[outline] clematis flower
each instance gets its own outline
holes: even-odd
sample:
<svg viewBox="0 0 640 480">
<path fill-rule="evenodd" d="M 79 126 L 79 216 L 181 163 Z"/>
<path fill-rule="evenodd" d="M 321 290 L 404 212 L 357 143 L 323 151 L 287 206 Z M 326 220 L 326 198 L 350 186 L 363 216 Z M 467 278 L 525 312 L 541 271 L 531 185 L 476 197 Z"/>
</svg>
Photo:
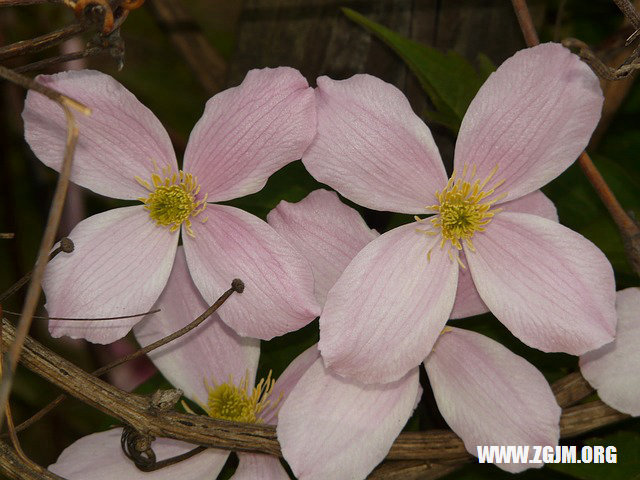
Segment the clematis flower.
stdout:
<svg viewBox="0 0 640 480">
<path fill-rule="evenodd" d="M 412 111 L 406 98 L 393 86 L 366 74 L 338 82 L 322 76 L 317 83 L 318 134 L 302 159 L 310 174 L 351 200 L 368 208 L 414 214 L 434 214 L 386 232 L 358 253 L 328 293 L 320 321 L 320 349 L 327 367 L 339 374 L 368 383 L 393 381 L 403 376 L 428 356 L 453 309 L 457 286 L 467 269 L 481 300 L 506 327 L 525 344 L 546 352 L 560 351 L 579 355 L 611 341 L 615 332 L 614 281 L 612 268 L 600 250 L 582 236 L 539 215 L 510 211 L 507 201 L 527 202 L 526 197 L 564 171 L 584 149 L 599 118 L 603 98 L 596 75 L 572 53 L 558 44 L 545 44 L 516 53 L 492 74 L 472 101 L 462 122 L 456 145 L 453 175 L 448 179 L 429 129 Z"/>
<path fill-rule="evenodd" d="M 150 353 L 150 358 L 163 375 L 188 398 L 198 403 L 206 413 L 215 418 L 252 423 L 275 423 L 277 418 L 278 398 L 286 398 L 291 385 L 297 381 L 299 374 L 318 354 L 312 351 L 298 357 L 285 371 L 276 383 L 271 379 L 262 380 L 253 389 L 260 351 L 259 340 L 240 337 L 214 313 L 205 323 L 176 340 Z M 49 470 L 70 480 L 125 478 L 129 480 L 157 480 L 172 479 L 191 480 L 214 479 L 223 468 L 230 452 L 216 449 L 208 449 L 174 465 L 151 472 L 140 471 L 122 451 L 120 443 L 122 428 L 117 428 L 83 437 L 64 450 L 56 462 L 49 466 Z M 146 317 L 134 327 L 135 336 L 141 345 L 145 346 L 188 324 L 208 307 L 191 279 L 183 247 L 178 247 L 173 268 L 165 288 L 155 304 L 164 306 L 162 311 Z M 260 454 L 238 453 L 239 465 L 233 480 L 285 480 L 289 477 L 277 458 Z M 153 442 L 152 447 L 159 461 L 185 453 L 193 449 L 195 445 L 169 439 L 160 438 Z"/>
<path fill-rule="evenodd" d="M 640 415 L 640 351 L 637 347 L 640 343 L 640 288 L 628 288 L 617 293 L 616 304 L 618 319 L 615 340 L 597 350 L 591 351 L 580 357 L 580 367 L 582 375 L 597 391 L 602 401 L 619 411 L 636 417 Z"/>
<path fill-rule="evenodd" d="M 302 375 L 283 403 L 279 413 L 277 431 L 283 455 L 299 480 L 333 479 L 364 479 L 385 456 L 411 415 L 421 396 L 418 367 L 412 369 L 399 380 L 385 384 L 363 384 L 332 372 L 321 358 L 317 358 Z M 476 456 L 476 445 L 557 445 L 559 437 L 559 420 L 561 411 L 546 380 L 534 366 L 493 340 L 471 331 L 447 327 L 439 337 L 432 352 L 423 360 L 438 406 L 449 425 L 463 440 L 468 451 Z M 268 222 L 310 261 L 316 280 L 316 295 L 321 305 L 343 271 L 359 251 L 378 238 L 378 233 L 370 230 L 357 212 L 343 204 L 333 192 L 318 189 L 297 204 L 282 201 L 268 216 Z M 511 209 L 529 212 L 533 211 L 553 220 L 557 219 L 553 204 L 539 191 L 511 204 Z M 462 283 L 459 290 L 463 295 L 457 301 L 460 309 L 475 311 L 484 308 L 476 303 L 472 283 Z M 513 473 L 542 464 L 499 464 L 504 469 Z"/>
<path fill-rule="evenodd" d="M 47 267 L 43 282 L 49 316 L 87 318 L 130 315 L 148 310 L 164 289 L 173 263 L 180 231 L 191 276 L 206 301 L 212 303 L 234 278 L 241 278 L 247 286 L 242 296 L 233 296 L 218 310 L 223 320 L 241 335 L 266 339 L 300 328 L 317 316 L 318 308 L 313 297 L 313 279 L 307 263 L 263 221 L 237 208 L 209 203 L 228 200 L 259 191 L 273 172 L 301 156 L 315 134 L 314 94 L 298 71 L 286 67 L 250 71 L 241 85 L 216 95 L 207 102 L 203 116 L 191 132 L 184 159 L 184 170 L 180 171 L 167 133 L 157 118 L 114 78 L 96 71 L 78 71 L 38 77 L 39 81 L 88 105 L 94 113 L 89 117 L 78 118 L 79 135 L 71 178 L 76 183 L 108 197 L 142 201 L 140 205 L 114 209 L 85 219 L 69 235 L 76 245 L 73 254 L 57 256 Z M 26 139 L 39 160 L 55 170 L 60 170 L 65 142 L 65 119 L 57 104 L 30 90 L 23 114 Z M 52 320 L 48 326 L 53 337 L 65 335 L 106 344 L 124 336 L 140 318 L 79 322 Z"/>
</svg>

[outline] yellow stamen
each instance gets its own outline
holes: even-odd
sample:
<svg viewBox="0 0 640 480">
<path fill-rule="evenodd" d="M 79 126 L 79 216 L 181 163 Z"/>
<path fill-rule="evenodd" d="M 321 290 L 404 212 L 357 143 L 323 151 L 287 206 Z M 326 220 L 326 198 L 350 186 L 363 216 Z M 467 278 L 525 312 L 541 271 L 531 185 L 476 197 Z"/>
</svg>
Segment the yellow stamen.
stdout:
<svg viewBox="0 0 640 480">
<path fill-rule="evenodd" d="M 200 188 L 196 177 L 181 170 L 176 173 L 169 167 L 164 167 L 161 172 L 154 161 L 154 171 L 151 175 L 151 184 L 137 176 L 133 178 L 150 193 L 148 197 L 138 198 L 145 204 L 144 208 L 148 210 L 150 218 L 159 226 L 167 226 L 171 232 L 176 232 L 184 223 L 186 232 L 191 236 L 195 236 L 192 229 L 191 219 L 199 215 L 206 207 L 207 194 L 198 199 Z"/>
<path fill-rule="evenodd" d="M 493 205 L 506 197 L 507 192 L 488 200 L 486 199 L 493 195 L 496 189 L 504 183 L 504 179 L 496 182 L 489 188 L 485 189 L 499 169 L 497 165 L 492 169 L 484 180 L 474 179 L 476 172 L 476 166 L 472 165 L 470 177 L 467 181 L 468 167 L 465 163 L 462 174 L 459 178 L 455 169 L 443 190 L 435 193 L 438 204 L 425 207 L 426 209 L 436 213 L 430 220 L 433 230 L 416 229 L 430 235 L 437 234 L 441 235 L 440 247 L 443 248 L 448 241 L 457 250 L 462 250 L 462 240 L 466 244 L 470 251 L 475 252 L 472 238 L 476 232 L 483 232 L 492 219 L 501 209 L 492 209 Z M 449 255 L 451 260 L 457 259 L 458 263 L 465 268 L 459 257 L 450 250 Z M 417 222 L 421 223 L 425 220 L 415 217 Z M 427 255 L 429 259 L 431 251 Z"/>
<path fill-rule="evenodd" d="M 228 381 L 219 385 L 214 382 L 212 387 L 205 379 L 204 383 L 208 393 L 208 399 L 206 405 L 200 404 L 210 417 L 233 421 L 248 423 L 263 423 L 260 415 L 267 407 L 276 408 L 280 400 L 279 397 L 273 405 L 270 398 L 275 382 L 271 377 L 272 372 L 269 371 L 267 378 L 261 380 L 249 394 L 248 381 L 248 372 L 236 386 L 231 375 Z"/>
</svg>

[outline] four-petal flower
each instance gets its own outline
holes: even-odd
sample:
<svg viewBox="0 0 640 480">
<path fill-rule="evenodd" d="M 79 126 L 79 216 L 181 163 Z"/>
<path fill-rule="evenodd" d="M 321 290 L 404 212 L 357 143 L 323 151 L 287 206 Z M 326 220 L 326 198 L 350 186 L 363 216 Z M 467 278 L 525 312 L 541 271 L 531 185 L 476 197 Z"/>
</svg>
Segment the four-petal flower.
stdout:
<svg viewBox="0 0 640 480">
<path fill-rule="evenodd" d="M 231 297 L 219 310 L 221 318 L 241 335 L 267 339 L 302 327 L 319 314 L 313 294 L 313 278 L 307 262 L 265 222 L 237 208 L 209 203 L 228 200 L 260 190 L 273 172 L 300 157 L 315 135 L 316 118 L 312 90 L 298 71 L 283 67 L 250 71 L 241 85 L 210 98 L 188 141 L 183 170 L 179 170 L 168 134 L 154 115 L 114 78 L 96 71 L 79 71 L 39 77 L 39 81 L 90 106 L 94 114 L 78 119 L 79 134 L 71 180 L 96 192 L 120 199 L 141 200 L 143 205 L 112 209 L 84 220 L 69 235 L 76 245 L 73 254 L 56 256 L 48 265 L 43 282 L 49 316 L 87 318 L 129 315 L 147 311 L 162 292 L 171 270 L 181 229 L 190 274 L 206 301 L 211 302 L 237 277 L 245 282 L 244 295 Z M 60 168 L 64 143 L 65 119 L 57 105 L 38 93 L 29 92 L 23 113 L 26 140 L 40 160 L 54 169 Z M 54 337 L 65 335 L 106 344 L 126 335 L 139 318 L 118 320 L 81 322 L 52 320 L 49 328 Z"/>
</svg>

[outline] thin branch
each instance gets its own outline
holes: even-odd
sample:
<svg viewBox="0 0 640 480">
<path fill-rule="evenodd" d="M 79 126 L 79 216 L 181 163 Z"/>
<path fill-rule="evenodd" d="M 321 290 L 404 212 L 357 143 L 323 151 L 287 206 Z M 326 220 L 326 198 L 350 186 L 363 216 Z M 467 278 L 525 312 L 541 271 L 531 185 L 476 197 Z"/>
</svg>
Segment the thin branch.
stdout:
<svg viewBox="0 0 640 480">
<path fill-rule="evenodd" d="M 629 0 L 613 0 L 614 2 L 636 30 L 640 28 L 640 16 L 636 10 Z"/>
<path fill-rule="evenodd" d="M 76 321 L 105 321 L 126 319 L 140 317 L 157 313 L 161 311 L 161 309 L 155 309 L 146 312 L 120 316 L 110 317 L 101 317 L 85 318 L 73 317 L 75 318 L 67 317 L 59 317 L 41 316 L 33 315 L 33 319 L 53 320 Z M 11 311 L 5 309 L 2 311 L 6 314 L 17 316 L 21 315 L 20 313 Z"/>
<path fill-rule="evenodd" d="M 12 384 L 15 371 L 22 347 L 30 328 L 32 318 L 39 300 L 41 288 L 41 282 L 54 241 L 55 236 L 59 225 L 70 176 L 73 157 L 78 136 L 78 131 L 71 107 L 85 114 L 91 113 L 89 108 L 74 100 L 15 72 L 0 66 L 0 75 L 6 79 L 41 93 L 57 102 L 63 109 L 67 122 L 67 136 L 63 161 L 43 237 L 40 246 L 32 278 L 27 291 L 20 321 L 18 325 L 15 341 L 11 346 L 5 358 L 3 375 L 0 384 L 0 427 L 1 427 Z"/>
<path fill-rule="evenodd" d="M 13 480 L 65 480 L 65 479 L 46 470 L 42 471 L 31 466 L 23 463 L 21 459 L 13 449 L 5 441 L 0 441 L 0 472 L 5 478 L 9 478 Z"/>
<path fill-rule="evenodd" d="M 17 73 L 12 70 L 0 65 L 0 77 L 1 77 L 24 88 L 33 90 L 43 95 L 60 104 L 64 110 L 67 118 L 67 127 L 73 126 L 75 129 L 75 123 L 69 109 L 73 109 L 85 115 L 91 115 L 91 109 L 81 103 L 46 86 L 30 78 Z M 72 136 L 74 129 L 67 130 L 67 148 L 65 151 L 65 160 L 69 155 L 69 140 Z"/>
<path fill-rule="evenodd" d="M 197 327 L 205 320 L 211 316 L 234 292 L 241 293 L 244 289 L 244 285 L 242 281 L 238 279 L 234 279 L 231 284 L 231 288 L 224 293 L 204 312 L 194 320 L 184 327 L 162 338 L 155 342 L 94 371 L 91 375 L 100 376 L 118 366 L 148 353 L 179 338 Z M 15 430 L 19 432 L 27 428 L 38 421 L 64 401 L 68 397 L 64 394 L 61 394 L 31 417 L 20 424 Z"/>
<path fill-rule="evenodd" d="M 33 271 L 30 271 L 26 274 L 0 295 L 0 304 L 17 292 L 21 288 L 30 280 Z M 55 256 L 61 252 L 69 253 L 73 251 L 74 247 L 73 243 L 70 239 L 63 237 L 60 241 L 60 245 L 55 249 L 51 253 L 48 260 L 51 261 Z"/>
<path fill-rule="evenodd" d="M 578 159 L 578 163 L 615 222 L 621 234 L 627 255 L 634 270 L 640 277 L 640 226 L 625 212 L 612 191 L 586 152 L 582 152 Z M 539 43 L 526 2 L 526 0 L 512 0 L 513 5 L 522 31 L 528 46 L 534 46 Z"/>
<path fill-rule="evenodd" d="M 63 2 L 63 0 L 0 0 L 0 7 L 20 6 L 37 5 L 48 3 L 51 4 L 59 4 Z"/>
<path fill-rule="evenodd" d="M 96 370 L 92 374 L 96 376 L 100 376 L 112 369 L 122 364 L 146 354 L 179 338 L 197 327 L 210 316 L 235 292 L 242 293 L 244 289 L 244 283 L 239 279 L 234 279 L 229 289 L 204 312 L 192 322 L 175 332 L 151 344 Z"/>
<path fill-rule="evenodd" d="M 578 49 L 578 54 L 591 68 L 598 77 L 610 81 L 616 81 L 624 79 L 638 70 L 640 70 L 640 61 L 638 61 L 638 49 L 632 52 L 622 65 L 617 68 L 611 67 L 600 60 L 592 51 L 589 46 L 580 40 L 573 38 L 566 38 L 561 42 L 564 47 Z"/>
<path fill-rule="evenodd" d="M 528 8 L 527 5 L 526 0 L 512 0 L 513 7 L 525 39 L 526 44 L 530 47 L 539 44 L 539 39 Z"/>
<path fill-rule="evenodd" d="M 596 167 L 587 153 L 583 152 L 578 159 L 578 162 L 585 175 L 593 187 L 620 231 L 627 256 L 635 272 L 640 276 L 640 227 L 635 220 L 627 214 L 606 182 Z"/>
<path fill-rule="evenodd" d="M 41 470 L 41 467 L 34 463 L 24 452 L 18 439 L 13 420 L 10 404 L 7 403 L 5 415 L 6 415 L 8 432 L 9 437 L 16 453 L 23 463 L 37 471 Z M 4 352 L 3 345 L 0 343 L 0 377 L 2 374 L 4 365 L 2 359 Z M 3 310 L 0 304 L 0 319 L 3 314 Z M 2 332 L 0 330 L 0 338 Z"/>
<path fill-rule="evenodd" d="M 149 397 L 125 392 L 89 374 L 28 337 L 20 361 L 26 367 L 76 398 L 119 420 L 138 431 L 154 437 L 166 437 L 208 447 L 249 452 L 257 452 L 280 456 L 281 452 L 274 426 L 258 424 L 247 424 L 224 421 L 204 416 L 180 413 L 173 411 L 158 411 L 151 407 L 152 403 Z M 421 432 L 403 432 L 396 440 L 387 456 L 387 460 L 418 460 L 434 463 L 447 463 L 464 461 L 470 458 L 461 439 L 452 432 L 445 430 L 432 430 Z M 598 400 L 564 410 L 561 420 L 561 436 L 574 435 L 628 418 L 629 416 L 615 411 Z M 8 321 L 3 321 L 3 344 L 9 345 L 15 334 L 15 330 Z"/>
<path fill-rule="evenodd" d="M 82 51 L 65 54 L 35 62 L 14 68 L 14 72 L 22 73 L 32 71 L 40 70 L 59 63 L 67 62 L 84 58 L 95 56 L 103 53 L 106 49 L 99 47 L 91 47 Z"/>
<path fill-rule="evenodd" d="M 0 60 L 5 60 L 10 58 L 40 51 L 59 44 L 66 40 L 87 30 L 90 25 L 84 23 L 75 23 L 41 36 L 32 39 L 20 41 L 4 47 L 0 47 Z"/>
</svg>

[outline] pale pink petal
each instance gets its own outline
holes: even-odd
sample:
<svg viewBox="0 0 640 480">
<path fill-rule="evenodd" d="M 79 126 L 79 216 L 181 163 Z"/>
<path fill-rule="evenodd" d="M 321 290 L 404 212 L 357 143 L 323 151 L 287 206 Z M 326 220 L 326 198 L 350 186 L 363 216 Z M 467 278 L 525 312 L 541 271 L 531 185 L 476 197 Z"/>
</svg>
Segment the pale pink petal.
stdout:
<svg viewBox="0 0 640 480">
<path fill-rule="evenodd" d="M 297 70 L 287 67 L 272 69 L 251 70 L 240 86 L 229 89 L 212 97 L 207 103 L 202 117 L 192 131 L 185 154 L 184 170 L 196 175 L 202 187 L 202 193 L 209 193 L 209 201 L 224 201 L 257 192 L 264 186 L 269 176 L 285 165 L 300 158 L 313 139 L 316 129 L 315 101 L 312 88 Z"/>
<path fill-rule="evenodd" d="M 537 215 L 555 222 L 559 221 L 556 207 L 550 199 L 540 190 L 538 190 L 511 201 L 500 204 L 500 208 L 506 211 L 532 214 Z"/>
<path fill-rule="evenodd" d="M 303 327 L 319 314 L 319 309 L 313 293 L 313 275 L 309 263 L 283 238 L 278 235 L 267 223 L 248 213 L 233 207 L 211 204 L 204 213 L 208 218 L 207 223 L 194 222 L 195 239 L 183 234 L 186 256 L 192 278 L 207 302 L 213 302 L 230 284 L 235 277 L 241 279 L 245 285 L 244 293 L 232 295 L 218 311 L 222 319 L 240 335 L 268 340 L 274 337 Z"/>
<path fill-rule="evenodd" d="M 59 253 L 47 266 L 43 281 L 43 288 L 47 301 L 45 306 L 50 317 L 89 318 L 123 316 L 148 312 L 165 286 L 171 270 L 178 240 L 178 233 L 155 225 L 149 218 L 148 212 L 139 205 L 110 210 L 93 216 L 79 223 L 69 235 L 75 246 L 73 253 Z M 92 342 L 106 344 L 125 336 L 134 324 L 140 321 L 141 317 L 116 320 L 77 321 L 52 320 L 48 323 L 50 332 L 55 338 L 66 334 L 72 338 L 84 338 Z"/>
<path fill-rule="evenodd" d="M 281 408 L 277 429 L 278 438 L 284 457 L 299 480 L 350 479 L 364 479 L 387 454 L 394 440 L 401 431 L 413 412 L 419 390 L 419 370 L 416 366 L 398 381 L 382 385 L 365 385 L 340 377 L 326 369 L 320 357 L 302 377 Z"/>
<path fill-rule="evenodd" d="M 260 454 L 238 453 L 239 464 L 231 480 L 289 480 L 289 476 L 281 464 L 278 458 L 273 456 Z"/>
<path fill-rule="evenodd" d="M 496 341 L 474 332 L 453 328 L 440 336 L 432 352 L 424 362 L 439 410 L 453 431 L 462 438 L 469 453 L 477 455 L 477 445 L 523 445 L 556 446 L 559 439 L 559 423 L 561 411 L 548 383 L 540 372 L 525 359 L 514 354 Z M 530 468 L 542 467 L 542 464 L 505 463 L 497 465 L 508 472 L 517 472 Z M 534 454 L 534 449 L 530 448 L 530 459 Z"/>
<path fill-rule="evenodd" d="M 498 319 L 516 336 L 527 345 L 548 352 L 564 352 L 578 356 L 612 341 L 615 331 L 615 286 L 612 267 L 602 252 L 584 237 L 557 223 L 538 216 L 521 213 L 502 212 L 495 217 L 484 232 L 474 237 L 475 254 L 465 249 L 467 261 L 480 296 Z"/>
<path fill-rule="evenodd" d="M 450 314 L 454 300 L 457 280 L 458 263 L 439 247 L 439 239 L 417 231 L 419 224 L 413 223 L 389 231 L 367 245 L 352 261 L 330 291 L 320 319 L 320 336 L 319 347 L 328 367 L 339 374 L 367 383 L 383 383 L 399 379 L 427 356 Z M 427 254 L 431 249 L 430 261 Z"/>
<path fill-rule="evenodd" d="M 597 350 L 587 353 L 580 358 L 580 368 L 583 375 L 592 386 L 597 389 L 598 394 L 603 401 L 617 410 L 635 416 L 640 416 L 640 288 L 628 288 L 617 293 L 616 306 L 618 317 L 616 336 L 614 341 Z"/>
<path fill-rule="evenodd" d="M 84 70 L 38 76 L 38 81 L 83 103 L 93 111 L 89 117 L 75 111 L 74 116 L 77 123 L 79 134 L 73 162 L 71 180 L 100 194 L 116 198 L 131 199 L 147 196 L 148 192 L 133 177 L 138 176 L 148 181 L 156 163 L 159 168 L 168 167 L 176 171 L 177 163 L 171 142 L 165 129 L 155 115 L 130 92 L 113 78 L 98 71 Z M 65 114 L 58 104 L 31 89 L 27 94 L 23 116 L 26 140 L 38 158 L 46 165 L 58 171 L 62 164 L 67 136 Z"/>
<path fill-rule="evenodd" d="M 451 319 L 458 319 L 477 315 L 488 312 L 489 309 L 481 299 L 473 281 L 470 271 L 466 268 L 460 270 L 458 278 L 458 286 L 456 294 L 456 298 L 451 315 Z M 539 190 L 512 201 L 501 204 L 500 208 L 506 211 L 535 214 L 554 221 L 558 221 L 557 211 L 552 201 Z M 466 257 L 463 252 L 460 252 L 460 258 L 463 264 L 466 265 Z"/>
<path fill-rule="evenodd" d="M 208 449 L 186 460 L 153 472 L 144 472 L 138 469 L 131 460 L 126 457 L 122 450 L 120 441 L 122 428 L 109 430 L 83 437 L 64 450 L 55 463 L 47 467 L 50 471 L 69 480 L 111 480 L 115 479 L 138 480 L 202 480 L 206 478 L 215 478 L 225 465 L 229 451 Z M 158 461 L 188 452 L 197 446 L 174 440 L 159 438 L 153 442 L 152 446 Z"/>
<path fill-rule="evenodd" d="M 458 281 L 454 305 L 450 317 L 452 319 L 457 319 L 469 317 L 485 313 L 490 310 L 482 300 L 476 288 L 468 267 L 466 268 L 460 268 L 458 276 Z M 463 251 L 459 252 L 461 262 L 467 267 L 466 257 Z"/>
<path fill-rule="evenodd" d="M 446 175 L 439 153 L 428 128 L 412 110 L 406 98 L 396 87 L 370 75 L 356 75 L 346 80 L 336 81 L 326 77 L 318 77 L 316 93 L 318 113 L 318 133 L 312 145 L 303 157 L 304 166 L 316 179 L 330 186 L 352 201 L 371 209 L 408 213 L 424 213 L 424 207 L 434 203 L 434 193 L 446 184 Z"/>
<path fill-rule="evenodd" d="M 316 344 L 315 344 L 299 355 L 290 363 L 282 374 L 277 380 L 270 396 L 274 402 L 280 399 L 278 404 L 273 403 L 261 413 L 260 417 L 266 423 L 276 425 L 277 423 L 279 409 L 302 376 L 315 361 L 321 356 Z"/>
<path fill-rule="evenodd" d="M 254 384 L 260 351 L 259 340 L 240 337 L 220 320 L 219 315 L 215 313 L 195 329 L 169 344 L 149 353 L 149 357 L 169 382 L 182 390 L 186 396 L 193 400 L 207 401 L 207 391 L 204 385 L 205 379 L 210 385 L 223 383 L 229 380 L 230 374 L 236 383 L 248 374 L 248 385 Z M 190 277 L 182 247 L 178 247 L 172 271 L 166 286 L 153 308 L 161 308 L 160 312 L 147 316 L 134 329 L 135 337 L 142 346 L 148 345 L 176 331 L 190 323 L 208 308 Z"/>
<path fill-rule="evenodd" d="M 572 164 L 585 147 L 599 119 L 603 98 L 597 77 L 585 63 L 567 49 L 558 44 L 548 43 L 520 51 L 506 61 L 489 77 L 470 105 L 462 122 L 456 145 L 454 166 L 461 173 L 464 164 L 477 166 L 477 177 L 484 179 L 497 164 L 499 168 L 493 180 L 505 180 L 499 191 L 508 193 L 507 200 L 512 200 L 538 189 L 556 177 Z"/>
<path fill-rule="evenodd" d="M 377 237 L 377 233 L 369 228 L 357 211 L 341 202 L 336 193 L 321 189 L 313 192 L 300 202 L 293 204 L 282 200 L 268 215 L 267 221 L 278 233 L 292 244 L 311 264 L 315 281 L 315 293 L 320 305 L 324 304 L 327 293 L 352 259 L 365 245 Z"/>
</svg>

